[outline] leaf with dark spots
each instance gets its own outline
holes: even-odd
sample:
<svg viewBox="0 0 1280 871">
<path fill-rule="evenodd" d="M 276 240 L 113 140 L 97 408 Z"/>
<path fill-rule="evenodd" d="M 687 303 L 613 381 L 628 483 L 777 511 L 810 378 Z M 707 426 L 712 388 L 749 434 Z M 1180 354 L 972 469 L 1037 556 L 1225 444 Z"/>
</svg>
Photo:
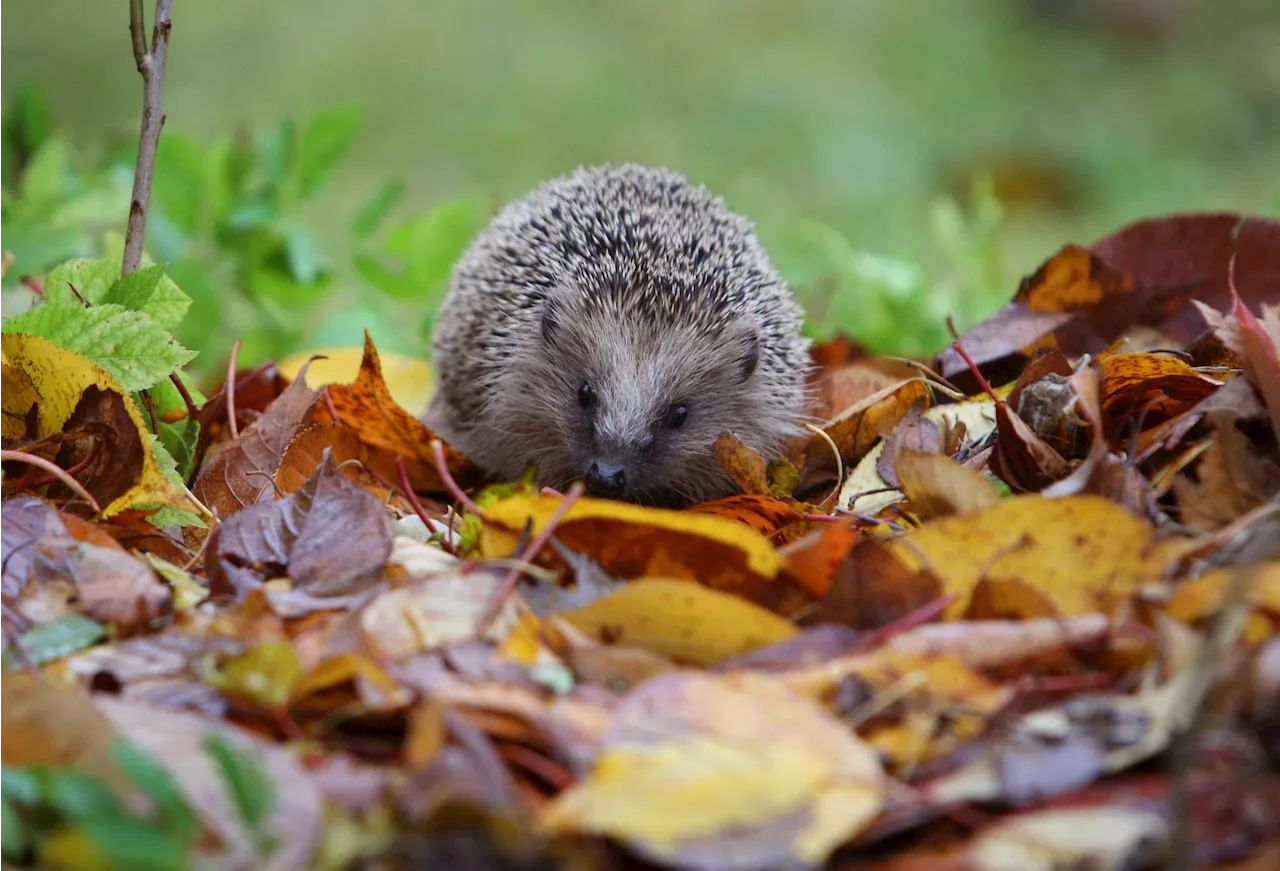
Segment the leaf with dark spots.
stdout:
<svg viewBox="0 0 1280 871">
<path fill-rule="evenodd" d="M 208 453 L 192 492 L 220 518 L 230 517 L 245 507 L 275 497 L 273 482 L 282 457 L 300 426 L 306 422 L 319 397 L 319 391 L 306 387 L 305 365 L 298 376 L 248 429 L 241 432 L 237 440 L 214 449 Z"/>
<path fill-rule="evenodd" d="M 55 462 L 64 469 L 79 467 L 74 476 L 103 506 L 126 494 L 143 472 L 145 450 L 139 432 L 126 408 L 126 398 L 120 394 L 91 385 L 85 389 L 71 416 L 63 425 L 64 433 L 79 435 L 77 439 L 64 443 L 58 453 Z M 68 498 L 73 494 L 61 485 L 55 485 L 50 494 L 56 498 Z"/>
<path fill-rule="evenodd" d="M 208 572 L 214 592 L 242 594 L 272 578 L 288 574 L 296 588 L 317 596 L 349 594 L 378 577 L 392 552 L 393 524 L 376 497 L 342 476 L 327 448 L 322 463 L 302 487 L 284 499 L 255 504 L 223 522 L 214 533 Z"/>
</svg>

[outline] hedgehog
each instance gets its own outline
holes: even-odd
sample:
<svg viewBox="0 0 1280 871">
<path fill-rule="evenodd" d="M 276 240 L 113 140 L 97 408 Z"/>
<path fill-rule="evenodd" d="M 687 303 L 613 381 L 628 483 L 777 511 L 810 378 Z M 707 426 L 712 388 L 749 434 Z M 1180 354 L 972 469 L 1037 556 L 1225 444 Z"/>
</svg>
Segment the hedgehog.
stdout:
<svg viewBox="0 0 1280 871">
<path fill-rule="evenodd" d="M 789 438 L 803 431 L 809 342 L 802 334 L 803 312 L 746 219 L 729 210 L 723 200 L 671 170 L 628 164 L 582 168 L 548 182 L 503 208 L 457 262 L 432 335 L 436 390 L 424 418 L 432 429 L 499 479 L 514 480 L 532 466 L 541 485 L 562 489 L 581 479 L 588 495 L 655 506 L 680 507 L 729 495 L 737 488 L 713 454 L 717 437 L 727 430 L 768 460 L 778 456 Z"/>
</svg>

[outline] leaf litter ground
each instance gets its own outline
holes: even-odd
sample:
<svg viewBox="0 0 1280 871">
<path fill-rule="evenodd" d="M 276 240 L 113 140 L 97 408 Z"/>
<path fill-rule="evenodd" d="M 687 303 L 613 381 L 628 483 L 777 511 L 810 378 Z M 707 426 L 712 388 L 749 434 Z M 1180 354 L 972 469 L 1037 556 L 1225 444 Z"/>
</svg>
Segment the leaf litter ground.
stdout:
<svg viewBox="0 0 1280 871">
<path fill-rule="evenodd" d="M 72 772 L 114 817 L 86 799 L 37 845 L 49 867 L 107 867 L 130 843 L 140 867 L 183 867 L 155 858 L 176 843 L 211 867 L 378 868 L 392 867 L 790 869 L 1274 868 L 1280 856 L 1280 225 L 1256 217 L 1182 215 L 1138 223 L 1090 247 L 1068 245 L 1024 281 L 1009 304 L 928 362 L 878 358 L 843 340 L 815 349 L 812 388 L 822 427 L 769 465 L 726 432 L 713 448 L 743 492 L 680 512 L 539 491 L 532 480 L 482 487 L 482 471 L 437 438 L 393 398 L 372 342 L 352 383 L 309 384 L 304 364 L 289 383 L 270 367 L 237 375 L 232 427 L 227 386 L 190 416 L 174 399 L 160 406 L 165 426 L 199 428 L 183 462 L 149 431 L 129 392 L 154 381 L 186 351 L 130 337 L 142 350 L 121 366 L 106 334 L 65 348 L 6 324 L 4 337 L 3 714 L 7 843 L 53 772 Z M 156 269 L 119 283 L 76 261 L 65 267 L 101 320 L 135 297 L 177 318 L 182 297 Z"/>
</svg>

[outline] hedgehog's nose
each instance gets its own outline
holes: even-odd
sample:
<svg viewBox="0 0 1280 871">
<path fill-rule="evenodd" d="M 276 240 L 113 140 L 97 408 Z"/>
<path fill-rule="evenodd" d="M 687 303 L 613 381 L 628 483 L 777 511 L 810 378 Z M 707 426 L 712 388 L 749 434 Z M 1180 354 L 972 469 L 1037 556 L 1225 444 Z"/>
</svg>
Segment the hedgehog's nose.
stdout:
<svg viewBox="0 0 1280 871">
<path fill-rule="evenodd" d="M 622 494 L 626 486 L 626 477 L 623 467 L 618 464 L 599 461 L 594 461 L 591 466 L 586 477 L 586 493 L 591 496 L 609 498 L 616 498 Z"/>
</svg>

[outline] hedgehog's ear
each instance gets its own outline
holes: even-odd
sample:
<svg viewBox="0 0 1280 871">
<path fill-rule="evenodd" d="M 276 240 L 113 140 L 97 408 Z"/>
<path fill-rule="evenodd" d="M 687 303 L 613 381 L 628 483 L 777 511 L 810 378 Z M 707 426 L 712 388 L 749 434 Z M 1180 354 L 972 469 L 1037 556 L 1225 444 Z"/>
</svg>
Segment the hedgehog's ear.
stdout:
<svg viewBox="0 0 1280 871">
<path fill-rule="evenodd" d="M 745 382 L 756 369 L 759 359 L 759 336 L 752 331 L 744 339 L 742 352 L 737 362 L 740 381 Z"/>
</svg>

